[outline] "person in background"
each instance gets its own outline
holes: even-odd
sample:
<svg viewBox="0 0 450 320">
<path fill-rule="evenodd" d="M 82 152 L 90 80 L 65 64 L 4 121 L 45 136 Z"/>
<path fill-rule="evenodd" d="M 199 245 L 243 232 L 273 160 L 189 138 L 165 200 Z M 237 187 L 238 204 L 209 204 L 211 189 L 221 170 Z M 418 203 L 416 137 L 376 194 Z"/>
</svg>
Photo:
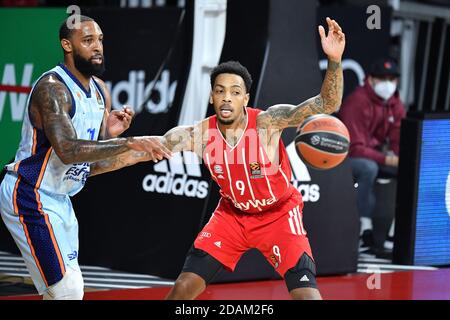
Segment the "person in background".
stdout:
<svg viewBox="0 0 450 320">
<path fill-rule="evenodd" d="M 374 188 L 377 177 L 396 178 L 399 159 L 399 148 L 401 120 L 405 117 L 405 108 L 399 96 L 398 87 L 400 72 L 397 64 L 392 58 L 379 58 L 372 63 L 363 85 L 355 89 L 344 101 L 337 115 L 349 130 L 351 141 L 349 153 L 349 160 L 354 180 L 357 185 L 357 206 L 361 223 L 360 233 L 361 239 L 361 250 L 379 257 L 387 258 L 391 256 L 392 251 L 385 248 L 384 244 L 387 234 L 379 236 L 373 226 L 373 216 L 376 203 Z"/>
</svg>

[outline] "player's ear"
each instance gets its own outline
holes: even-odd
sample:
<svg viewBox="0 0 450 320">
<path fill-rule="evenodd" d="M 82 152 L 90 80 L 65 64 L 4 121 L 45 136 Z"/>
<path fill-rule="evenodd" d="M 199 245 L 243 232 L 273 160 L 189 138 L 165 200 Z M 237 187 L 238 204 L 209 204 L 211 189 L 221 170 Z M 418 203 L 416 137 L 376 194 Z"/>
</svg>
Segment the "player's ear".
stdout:
<svg viewBox="0 0 450 320">
<path fill-rule="evenodd" d="M 250 99 L 249 93 L 246 93 L 244 100 L 244 108 L 245 106 L 246 108 L 249 101 L 249 97 Z"/>
<path fill-rule="evenodd" d="M 210 92 L 209 103 L 212 104 L 213 104 L 212 91 Z"/>
<path fill-rule="evenodd" d="M 63 38 L 62 40 L 61 38 L 61 45 L 63 49 L 66 53 L 71 53 L 72 51 L 72 47 L 71 42 L 67 39 Z"/>
</svg>

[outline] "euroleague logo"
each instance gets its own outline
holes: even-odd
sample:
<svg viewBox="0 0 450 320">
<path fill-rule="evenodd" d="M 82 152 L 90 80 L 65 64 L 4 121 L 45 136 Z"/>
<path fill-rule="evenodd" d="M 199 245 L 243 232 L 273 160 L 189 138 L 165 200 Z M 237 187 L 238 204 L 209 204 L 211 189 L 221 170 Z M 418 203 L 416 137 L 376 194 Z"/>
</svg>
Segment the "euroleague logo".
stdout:
<svg viewBox="0 0 450 320">
<path fill-rule="evenodd" d="M 320 137 L 316 135 L 314 135 L 311 139 L 311 143 L 314 145 L 316 145 L 320 143 Z"/>
<path fill-rule="evenodd" d="M 450 170 L 447 179 L 446 185 L 445 198 L 447 212 L 449 215 L 450 217 Z"/>
</svg>

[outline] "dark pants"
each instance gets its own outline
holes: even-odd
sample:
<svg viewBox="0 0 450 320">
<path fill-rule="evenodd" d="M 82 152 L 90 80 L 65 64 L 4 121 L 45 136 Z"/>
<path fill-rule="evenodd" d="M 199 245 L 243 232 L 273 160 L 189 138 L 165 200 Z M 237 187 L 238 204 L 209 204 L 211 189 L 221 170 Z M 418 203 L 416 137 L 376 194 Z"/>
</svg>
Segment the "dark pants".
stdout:
<svg viewBox="0 0 450 320">
<path fill-rule="evenodd" d="M 395 213 L 395 198 L 396 184 L 397 168 L 379 165 L 375 161 L 365 158 L 349 158 L 349 162 L 351 167 L 354 181 L 358 183 L 357 194 L 357 208 L 360 217 L 366 217 L 372 219 L 373 229 L 373 233 L 375 246 L 379 247 L 383 247 L 384 243 Z M 385 184 L 375 182 L 380 178 L 389 179 Z"/>
<path fill-rule="evenodd" d="M 375 206 L 375 201 L 374 186 L 376 178 L 378 174 L 378 164 L 374 161 L 369 159 L 363 158 L 349 158 L 349 162 L 352 169 L 352 173 L 354 181 L 358 184 L 357 191 L 357 207 L 360 218 L 361 217 L 373 218 L 372 217 Z"/>
</svg>

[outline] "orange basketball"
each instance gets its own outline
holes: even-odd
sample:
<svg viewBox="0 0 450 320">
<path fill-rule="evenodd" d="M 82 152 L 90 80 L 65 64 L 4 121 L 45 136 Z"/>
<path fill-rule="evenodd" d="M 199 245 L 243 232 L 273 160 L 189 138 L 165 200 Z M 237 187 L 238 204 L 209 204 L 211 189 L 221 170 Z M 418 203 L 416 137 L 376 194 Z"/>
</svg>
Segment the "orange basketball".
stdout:
<svg viewBox="0 0 450 320">
<path fill-rule="evenodd" d="M 337 166 L 344 160 L 348 153 L 350 141 L 349 133 L 345 125 L 336 117 L 324 114 L 319 114 L 307 118 L 298 129 L 295 141 L 297 153 L 304 163 L 313 168 L 323 170 L 332 168 Z"/>
</svg>

